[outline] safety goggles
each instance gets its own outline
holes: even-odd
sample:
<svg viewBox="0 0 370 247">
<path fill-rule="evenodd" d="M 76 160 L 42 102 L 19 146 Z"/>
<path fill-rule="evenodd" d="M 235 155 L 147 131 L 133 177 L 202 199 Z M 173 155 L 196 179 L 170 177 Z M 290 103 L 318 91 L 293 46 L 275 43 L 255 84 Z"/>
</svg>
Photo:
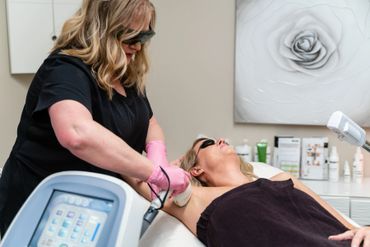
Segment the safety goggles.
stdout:
<svg viewBox="0 0 370 247">
<path fill-rule="evenodd" d="M 198 151 L 197 152 L 194 161 L 195 159 L 194 165 L 196 164 L 198 155 L 200 151 L 200 150 L 204 149 L 208 147 L 216 144 L 216 141 L 212 139 L 206 138 L 203 139 L 204 140 L 199 147 Z M 201 142 L 202 140 L 202 139 L 200 140 Z"/>
<path fill-rule="evenodd" d="M 133 45 L 139 43 L 142 45 L 151 39 L 155 34 L 155 32 L 151 29 L 147 31 L 142 31 L 138 33 L 138 34 L 131 38 L 127 40 L 124 40 L 123 43 L 129 45 Z M 133 30 L 128 30 L 128 32 L 133 32 Z"/>
<path fill-rule="evenodd" d="M 215 145 L 216 141 L 212 139 L 205 139 L 199 147 L 198 152 L 198 154 L 200 149 L 204 149 L 208 147 L 208 146 Z"/>
</svg>

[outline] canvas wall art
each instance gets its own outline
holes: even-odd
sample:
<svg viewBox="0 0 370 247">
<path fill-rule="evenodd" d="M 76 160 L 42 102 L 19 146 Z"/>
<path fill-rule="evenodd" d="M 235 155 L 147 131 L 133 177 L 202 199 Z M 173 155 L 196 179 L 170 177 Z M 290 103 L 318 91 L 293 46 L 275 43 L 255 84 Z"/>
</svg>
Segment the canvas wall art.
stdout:
<svg viewBox="0 0 370 247">
<path fill-rule="evenodd" d="M 339 110 L 351 117 L 362 126 L 370 126 L 370 1 L 364 0 L 236 0 L 236 25 L 234 118 L 235 122 L 249 123 L 292 124 L 325 125 L 332 112 Z"/>
</svg>

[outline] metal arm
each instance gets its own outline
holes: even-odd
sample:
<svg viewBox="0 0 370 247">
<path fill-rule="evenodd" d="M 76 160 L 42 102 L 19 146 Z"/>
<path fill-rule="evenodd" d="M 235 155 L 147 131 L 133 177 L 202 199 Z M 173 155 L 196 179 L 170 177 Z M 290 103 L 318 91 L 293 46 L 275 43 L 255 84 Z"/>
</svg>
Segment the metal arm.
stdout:
<svg viewBox="0 0 370 247">
<path fill-rule="evenodd" d="M 370 142 L 368 141 L 367 140 L 363 146 L 362 146 L 366 151 L 370 152 Z"/>
</svg>

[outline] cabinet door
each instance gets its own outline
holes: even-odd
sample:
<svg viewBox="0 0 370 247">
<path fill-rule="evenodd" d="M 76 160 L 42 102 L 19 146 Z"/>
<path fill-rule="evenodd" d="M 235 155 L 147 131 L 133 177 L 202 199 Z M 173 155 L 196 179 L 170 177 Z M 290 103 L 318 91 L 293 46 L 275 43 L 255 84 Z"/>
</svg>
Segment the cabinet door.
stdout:
<svg viewBox="0 0 370 247">
<path fill-rule="evenodd" d="M 10 66 L 11 73 L 34 73 L 38 68 L 47 56 L 49 51 L 52 46 L 52 41 L 50 37 L 53 31 L 52 10 L 52 4 L 51 0 L 7 0 L 7 13 L 8 31 Z"/>
<path fill-rule="evenodd" d="M 56 36 L 60 33 L 63 26 L 64 22 L 68 19 L 78 10 L 82 3 L 82 0 L 54 0 L 54 12 L 55 32 Z"/>
<path fill-rule="evenodd" d="M 20 74 L 35 73 L 44 60 L 48 55 L 54 43 L 53 37 L 60 33 L 62 26 L 66 19 L 73 15 L 81 5 L 82 0 L 7 0 L 8 37 L 9 41 L 10 69 L 12 74 Z"/>
<path fill-rule="evenodd" d="M 324 200 L 328 202 L 329 204 L 342 213 L 347 216 L 350 217 L 350 198 L 348 197 L 327 196 L 321 196 Z"/>
<path fill-rule="evenodd" d="M 370 199 L 358 198 L 352 198 L 351 201 L 351 218 L 359 224 L 362 225 L 370 225 Z"/>
</svg>

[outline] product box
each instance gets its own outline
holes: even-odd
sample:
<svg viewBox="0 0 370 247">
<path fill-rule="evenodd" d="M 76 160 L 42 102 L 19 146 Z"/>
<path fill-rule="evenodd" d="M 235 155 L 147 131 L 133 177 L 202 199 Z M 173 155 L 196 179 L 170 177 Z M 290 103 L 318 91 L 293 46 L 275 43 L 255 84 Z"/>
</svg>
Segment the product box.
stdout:
<svg viewBox="0 0 370 247">
<path fill-rule="evenodd" d="M 327 180 L 328 178 L 328 137 L 313 137 L 311 138 L 302 138 L 302 150 L 301 173 L 301 179 Z"/>
<path fill-rule="evenodd" d="M 274 143 L 273 158 L 272 165 L 276 167 L 280 168 L 278 162 L 278 156 L 279 139 L 282 138 L 293 138 L 293 136 L 274 136 Z"/>
<path fill-rule="evenodd" d="M 299 176 L 300 166 L 301 142 L 300 138 L 288 137 L 275 137 L 275 147 L 274 154 L 275 163 L 274 165 L 284 171 L 289 173 L 293 176 L 298 178 Z"/>
</svg>

